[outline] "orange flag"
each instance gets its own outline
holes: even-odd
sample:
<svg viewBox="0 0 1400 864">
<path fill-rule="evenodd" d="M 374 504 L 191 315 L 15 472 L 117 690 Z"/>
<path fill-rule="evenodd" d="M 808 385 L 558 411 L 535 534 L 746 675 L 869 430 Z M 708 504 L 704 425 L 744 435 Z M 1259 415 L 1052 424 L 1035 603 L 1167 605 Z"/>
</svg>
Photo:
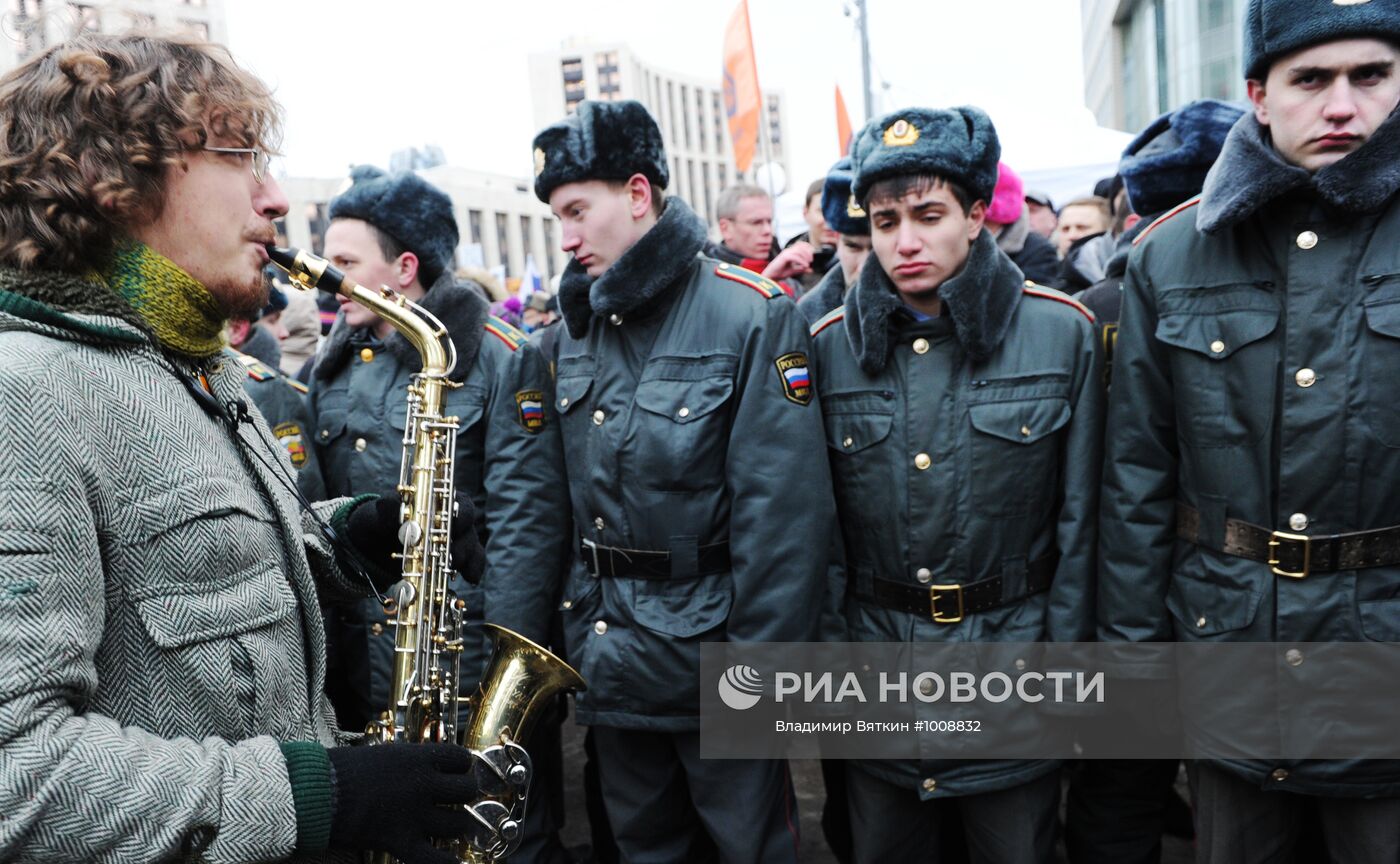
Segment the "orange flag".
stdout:
<svg viewBox="0 0 1400 864">
<path fill-rule="evenodd" d="M 836 115 L 839 155 L 844 156 L 848 155 L 853 133 L 852 126 L 840 87 L 836 84 L 835 91 Z"/>
<path fill-rule="evenodd" d="M 724 45 L 723 87 L 728 124 L 733 146 L 736 167 L 740 173 L 748 172 L 757 149 L 762 104 L 746 0 L 741 0 L 727 26 Z"/>
</svg>

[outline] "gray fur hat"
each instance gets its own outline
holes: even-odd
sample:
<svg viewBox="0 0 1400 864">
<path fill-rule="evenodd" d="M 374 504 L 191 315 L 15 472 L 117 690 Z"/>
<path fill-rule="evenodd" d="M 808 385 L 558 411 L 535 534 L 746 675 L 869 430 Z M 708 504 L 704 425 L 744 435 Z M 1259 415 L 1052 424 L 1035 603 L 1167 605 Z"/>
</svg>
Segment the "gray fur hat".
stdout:
<svg viewBox="0 0 1400 864">
<path fill-rule="evenodd" d="M 1139 134 L 1124 151 L 1118 169 L 1134 212 L 1144 216 L 1155 215 L 1200 194 L 1206 176 L 1219 154 L 1231 128 L 1246 111 L 1242 106 L 1210 99 L 1195 101 L 1159 117 Z"/>
<path fill-rule="evenodd" d="M 443 272 L 453 269 L 459 232 L 450 197 L 412 172 L 388 173 L 374 166 L 362 165 L 351 170 L 351 187 L 329 203 L 328 219 L 347 218 L 360 219 L 389 235 L 400 245 L 418 257 L 423 274 L 422 283 L 430 287 Z"/>
<path fill-rule="evenodd" d="M 1264 79 L 1273 61 L 1294 51 L 1325 42 L 1344 39 L 1374 37 L 1400 45 L 1400 0 L 1250 0 L 1246 11 L 1244 30 L 1244 69 L 1246 79 Z"/>
<path fill-rule="evenodd" d="M 535 192 L 540 201 L 547 203 L 554 188 L 568 183 L 589 180 L 624 181 L 638 173 L 646 176 L 653 186 L 663 189 L 669 184 L 669 167 L 661 133 L 654 119 L 638 101 L 625 100 L 616 102 L 582 101 L 574 114 L 542 130 L 534 139 Z"/>
<path fill-rule="evenodd" d="M 864 202 L 873 184 L 887 177 L 911 174 L 934 174 L 953 181 L 964 187 L 974 200 L 990 202 L 996 185 L 1001 148 L 992 121 L 980 108 L 965 106 L 951 109 L 912 108 L 894 112 L 872 122 L 853 141 L 851 154 L 854 174 L 853 190 L 857 201 Z"/>
</svg>

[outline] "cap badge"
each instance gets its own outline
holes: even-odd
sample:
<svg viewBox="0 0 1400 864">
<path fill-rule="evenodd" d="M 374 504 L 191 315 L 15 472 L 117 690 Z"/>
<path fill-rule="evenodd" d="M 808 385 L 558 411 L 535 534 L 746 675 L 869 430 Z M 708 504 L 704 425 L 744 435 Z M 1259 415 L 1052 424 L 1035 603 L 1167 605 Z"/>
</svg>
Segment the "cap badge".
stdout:
<svg viewBox="0 0 1400 864">
<path fill-rule="evenodd" d="M 537 177 L 541 175 L 545 169 L 546 159 L 546 154 L 543 149 L 537 147 L 534 151 L 534 172 Z"/>
<path fill-rule="evenodd" d="M 853 194 L 849 196 L 846 212 L 848 217 L 859 219 L 867 217 L 867 214 L 859 204 Z"/>
<path fill-rule="evenodd" d="M 909 146 L 919 139 L 919 129 L 907 121 L 901 118 L 885 130 L 883 136 L 883 143 L 888 146 Z"/>
</svg>

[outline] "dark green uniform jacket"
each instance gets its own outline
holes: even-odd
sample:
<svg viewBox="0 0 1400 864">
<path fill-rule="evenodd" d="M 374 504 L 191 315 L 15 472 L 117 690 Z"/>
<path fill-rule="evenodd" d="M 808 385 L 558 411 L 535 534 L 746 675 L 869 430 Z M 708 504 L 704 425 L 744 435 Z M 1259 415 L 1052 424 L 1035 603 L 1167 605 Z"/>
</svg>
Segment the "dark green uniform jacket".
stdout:
<svg viewBox="0 0 1400 864">
<path fill-rule="evenodd" d="M 312 425 L 306 397 L 307 387 L 253 356 L 230 348 L 226 352 L 245 372 L 244 388 L 261 413 L 297 471 L 298 485 L 307 501 L 321 501 L 328 498 L 315 449 L 312 445 Z"/>
<path fill-rule="evenodd" d="M 1312 175 L 1279 159 L 1251 115 L 1235 125 L 1200 197 L 1165 215 L 1140 238 L 1127 270 L 1112 392 L 1102 525 L 1101 633 L 1104 639 L 1139 641 L 1400 641 L 1400 567 L 1313 573 L 1299 580 L 1274 575 L 1267 564 L 1219 552 L 1227 517 L 1290 533 L 1329 535 L 1400 524 L 1400 171 L 1400 125 L 1393 114 L 1358 151 Z M 1271 789 L 1331 795 L 1400 795 L 1400 761 L 1288 763 L 1230 762 L 1226 767 Z M 1176 539 L 1177 502 L 1199 510 L 1201 546 Z M 1314 735 L 1305 718 L 1279 711 L 1282 735 Z"/>
<path fill-rule="evenodd" d="M 572 507 L 577 530 L 600 546 L 671 553 L 669 578 L 596 578 L 575 558 L 562 604 L 569 655 L 590 686 L 576 701 L 580 723 L 681 732 L 698 728 L 699 644 L 704 641 L 802 641 L 814 639 L 825 592 L 826 549 L 835 518 L 819 406 L 810 378 L 808 332 L 793 303 L 773 283 L 747 271 L 699 256 L 705 226 L 681 200 L 672 198 L 657 225 L 595 281 L 571 261 L 559 297 L 568 332 L 559 334 L 556 407 L 561 417 Z M 727 542 L 730 567 L 704 572 L 698 548 Z"/>
<path fill-rule="evenodd" d="M 848 639 L 871 642 L 1000 642 L 1087 641 L 1093 638 L 1096 526 L 1103 400 L 1096 333 L 1091 314 L 1063 294 L 1028 283 L 985 230 L 975 242 L 964 270 L 940 288 L 944 315 L 918 322 L 903 305 L 877 261 L 865 267 L 845 306 L 813 325 L 816 361 L 850 589 L 847 608 Z M 1057 768 L 1057 761 L 911 761 L 860 763 L 861 768 L 932 798 L 988 792 L 1024 783 Z M 1003 605 L 948 624 L 876 604 L 869 599 L 875 578 L 920 588 L 932 584 L 965 584 L 1000 576 Z M 1027 567 L 1052 567 L 1050 588 L 1027 595 Z"/>
<path fill-rule="evenodd" d="M 451 377 L 463 386 L 448 390 L 443 413 L 460 419 L 455 469 L 456 487 L 472 496 L 487 560 L 487 569 L 480 586 L 456 585 L 456 590 L 467 602 L 468 622 L 491 621 L 542 642 L 557 598 L 565 551 L 567 512 L 558 427 L 550 407 L 548 371 L 540 353 L 513 327 L 491 316 L 481 294 L 447 274 L 426 293 L 421 304 L 444 322 L 458 349 L 458 361 Z M 316 443 L 327 488 L 332 495 L 391 494 L 399 479 L 409 377 L 422 368 L 418 353 L 397 331 L 382 343 L 366 329 L 351 331 L 340 319 L 328 338 L 314 373 L 311 394 Z M 359 611 L 343 611 L 349 632 L 338 647 L 352 702 L 376 715 L 387 704 L 394 636 L 382 610 L 369 600 Z M 470 642 L 462 663 L 463 683 L 475 687 L 488 647 L 484 639 Z"/>
<path fill-rule="evenodd" d="M 838 262 L 836 266 L 831 267 L 816 286 L 798 301 L 798 308 L 809 324 L 813 324 L 822 317 L 843 304 L 847 288 L 844 272 Z"/>
</svg>

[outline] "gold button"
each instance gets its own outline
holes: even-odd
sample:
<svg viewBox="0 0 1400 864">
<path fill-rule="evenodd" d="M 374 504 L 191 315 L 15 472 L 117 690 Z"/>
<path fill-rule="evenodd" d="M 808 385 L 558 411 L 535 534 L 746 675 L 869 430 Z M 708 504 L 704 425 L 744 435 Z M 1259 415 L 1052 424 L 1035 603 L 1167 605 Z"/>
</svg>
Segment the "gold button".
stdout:
<svg viewBox="0 0 1400 864">
<path fill-rule="evenodd" d="M 570 402 L 569 397 L 564 397 L 560 399 L 560 407 L 563 408 L 568 406 Z"/>
<path fill-rule="evenodd" d="M 1029 427 L 1025 425 L 1023 425 L 1020 430 L 1021 437 L 1030 437 L 1031 431 Z"/>
<path fill-rule="evenodd" d="M 935 686 L 932 680 L 926 679 L 920 682 L 919 689 L 921 694 L 925 696 L 932 696 L 935 690 Z"/>
<path fill-rule="evenodd" d="M 936 788 L 936 780 L 932 778 L 926 778 L 921 785 L 925 792 L 933 792 Z"/>
<path fill-rule="evenodd" d="M 614 314 L 609 315 L 609 322 L 616 326 L 621 325 L 623 319 L 619 314 L 614 313 Z"/>
<path fill-rule="evenodd" d="M 602 532 L 605 528 L 605 520 L 601 517 L 595 517 L 594 521 L 594 525 L 597 530 Z"/>
<path fill-rule="evenodd" d="M 1289 519 L 1289 526 L 1292 531 L 1299 532 L 1306 530 L 1309 524 L 1308 517 L 1302 513 L 1293 513 Z"/>
<path fill-rule="evenodd" d="M 1303 653 L 1297 649 L 1289 649 L 1284 653 L 1285 660 L 1290 666 L 1297 667 L 1303 663 L 1304 657 Z"/>
<path fill-rule="evenodd" d="M 374 351 L 370 348 L 367 347 L 362 349 L 359 354 L 361 360 L 366 363 L 371 362 L 374 358 Z"/>
<path fill-rule="evenodd" d="M 329 437 L 329 430 L 322 429 L 319 436 L 322 440 L 327 440 Z"/>
<path fill-rule="evenodd" d="M 1207 620 L 1204 616 L 1197 618 L 1196 625 L 1199 628 L 1203 628 L 1207 625 Z"/>
<path fill-rule="evenodd" d="M 728 269 L 729 265 L 726 263 L 720 263 L 719 265 L 719 269 L 724 270 Z"/>
<path fill-rule="evenodd" d="M 854 443 L 853 437 L 848 436 L 843 439 L 842 443 L 843 447 L 847 448 L 851 448 Z"/>
<path fill-rule="evenodd" d="M 1272 771 L 1270 777 L 1276 781 L 1285 781 L 1289 776 L 1289 772 L 1285 769 L 1279 768 Z"/>
<path fill-rule="evenodd" d="M 367 441 L 363 438 L 357 438 L 354 444 L 355 451 L 361 452 L 365 451 L 367 447 Z"/>
<path fill-rule="evenodd" d="M 914 341 L 912 346 L 915 353 L 922 355 L 928 352 L 930 346 L 928 340 L 923 338 L 919 338 Z"/>
<path fill-rule="evenodd" d="M 677 413 L 679 417 L 683 419 L 689 416 L 691 412 L 689 408 L 684 406 L 679 409 Z"/>
<path fill-rule="evenodd" d="M 915 456 L 914 463 L 917 469 L 922 470 L 928 469 L 931 465 L 932 461 L 930 456 L 925 453 L 920 453 Z"/>
<path fill-rule="evenodd" d="M 607 632 L 608 626 L 606 622 L 602 620 L 595 621 L 594 628 L 593 628 L 596 634 L 603 635 Z"/>
<path fill-rule="evenodd" d="M 1304 388 L 1310 387 L 1316 382 L 1316 376 L 1315 371 L 1307 367 L 1298 370 L 1295 374 L 1295 381 L 1297 385 Z"/>
<path fill-rule="evenodd" d="M 1319 238 L 1313 231 L 1304 231 L 1297 236 L 1296 241 L 1299 248 L 1306 250 L 1310 250 L 1316 246 Z"/>
<path fill-rule="evenodd" d="M 571 600 L 564 600 L 562 604 L 562 608 L 566 610 L 571 609 L 573 604 Z"/>
<path fill-rule="evenodd" d="M 595 411 L 592 416 L 592 420 L 596 426 L 601 426 L 605 419 L 605 414 L 601 409 Z"/>
<path fill-rule="evenodd" d="M 385 628 L 381 623 L 375 622 L 377 623 L 372 624 L 370 628 L 372 634 L 377 636 L 382 634 Z"/>
<path fill-rule="evenodd" d="M 1211 352 L 1215 354 L 1220 354 L 1224 352 L 1226 347 L 1224 342 L 1220 340 L 1215 340 L 1210 345 Z"/>
<path fill-rule="evenodd" d="M 931 570 L 927 568 L 921 568 L 916 571 L 915 578 L 921 583 L 926 583 L 930 582 L 932 577 Z"/>
<path fill-rule="evenodd" d="M 1014 661 L 1014 667 L 1019 671 L 1024 671 L 1027 667 L 1027 663 L 1023 658 L 1019 658 Z"/>
</svg>

